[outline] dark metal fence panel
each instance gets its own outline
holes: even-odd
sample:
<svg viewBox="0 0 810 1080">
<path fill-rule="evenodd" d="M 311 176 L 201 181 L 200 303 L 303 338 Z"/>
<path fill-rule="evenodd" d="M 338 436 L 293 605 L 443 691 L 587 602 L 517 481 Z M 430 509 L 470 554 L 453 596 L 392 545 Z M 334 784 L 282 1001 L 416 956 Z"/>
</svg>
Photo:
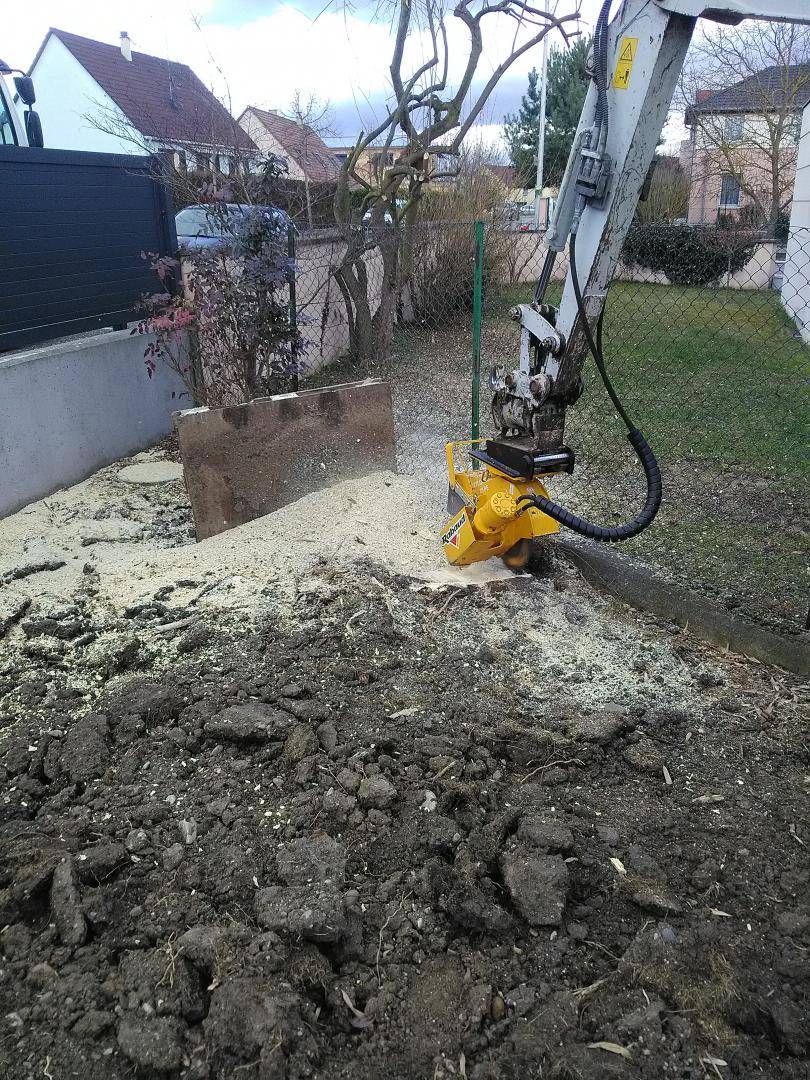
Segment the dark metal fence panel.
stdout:
<svg viewBox="0 0 810 1080">
<path fill-rule="evenodd" d="M 0 351 L 26 346 L 97 328 L 123 325 L 137 317 L 138 300 L 144 292 L 155 292 L 155 277 L 142 253 L 174 254 L 177 247 L 171 194 L 161 180 L 161 164 L 158 158 L 0 146 Z"/>
</svg>

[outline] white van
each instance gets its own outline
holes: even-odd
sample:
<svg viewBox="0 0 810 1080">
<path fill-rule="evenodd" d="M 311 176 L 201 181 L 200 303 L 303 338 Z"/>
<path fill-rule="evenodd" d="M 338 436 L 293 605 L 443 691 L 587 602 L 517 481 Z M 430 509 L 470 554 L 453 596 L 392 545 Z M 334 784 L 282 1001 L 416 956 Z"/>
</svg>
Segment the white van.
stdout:
<svg viewBox="0 0 810 1080">
<path fill-rule="evenodd" d="M 13 75 L 15 70 L 0 59 L 0 146 L 7 145 L 38 147 L 44 147 L 42 128 L 39 116 L 32 108 L 35 98 L 33 82 L 30 77 L 19 72 L 14 79 L 16 97 L 27 107 L 24 116 L 20 116 L 15 105 L 14 96 L 6 80 L 7 76 Z"/>
</svg>

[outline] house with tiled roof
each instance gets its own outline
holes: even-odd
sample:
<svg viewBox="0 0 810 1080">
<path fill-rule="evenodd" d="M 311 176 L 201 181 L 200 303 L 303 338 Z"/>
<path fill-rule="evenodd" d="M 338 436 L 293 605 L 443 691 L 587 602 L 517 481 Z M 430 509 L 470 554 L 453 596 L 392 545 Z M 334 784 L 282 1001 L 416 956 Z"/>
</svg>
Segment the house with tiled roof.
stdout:
<svg viewBox="0 0 810 1080">
<path fill-rule="evenodd" d="M 119 45 L 111 45 L 51 27 L 43 41 L 30 68 L 37 92 L 37 109 L 42 120 L 46 147 L 117 153 L 164 153 L 178 169 L 228 174 L 240 159 L 251 160 L 257 153 L 255 145 L 226 108 L 187 65 L 133 50 L 128 33 L 122 32 Z"/>
<path fill-rule="evenodd" d="M 274 111 L 248 106 L 237 121 L 246 134 L 264 155 L 272 154 L 286 161 L 289 179 L 313 183 L 328 183 L 337 181 L 339 166 L 334 156 L 322 138 L 311 126 Z"/>
<path fill-rule="evenodd" d="M 690 183 L 688 222 L 695 224 L 714 224 L 720 217 L 745 219 L 747 213 L 754 220 L 773 217 L 777 203 L 782 214 L 789 214 L 796 174 L 796 164 L 803 111 L 810 103 L 810 63 L 772 66 L 721 89 L 699 91 L 685 113 L 685 122 L 691 134 L 681 147 L 680 159 Z"/>
</svg>

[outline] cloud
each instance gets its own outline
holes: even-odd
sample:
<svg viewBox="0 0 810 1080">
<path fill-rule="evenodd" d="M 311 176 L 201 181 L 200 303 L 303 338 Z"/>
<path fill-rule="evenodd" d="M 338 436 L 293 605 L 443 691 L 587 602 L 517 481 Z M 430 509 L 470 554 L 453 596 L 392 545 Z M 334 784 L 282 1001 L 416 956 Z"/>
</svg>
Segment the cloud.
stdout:
<svg viewBox="0 0 810 1080">
<path fill-rule="evenodd" d="M 35 0 L 28 0 L 3 27 L 3 58 L 21 66 L 28 65 L 50 25 L 115 44 L 122 29 L 128 30 L 136 49 L 189 64 L 237 114 L 248 104 L 284 110 L 296 89 L 332 103 L 334 133 L 354 138 L 361 128 L 367 130 L 382 115 L 390 87 L 389 64 L 394 36 L 389 23 L 371 20 L 372 5 L 360 2 L 350 10 L 342 5 L 323 11 L 323 0 L 271 3 L 264 0 L 163 0 Z M 528 71 L 540 62 L 539 47 L 522 56 L 499 84 L 478 122 L 495 135 L 506 113 L 515 111 L 525 90 Z M 474 96 L 503 57 L 531 31 L 497 15 L 485 21 L 484 49 L 470 97 Z M 449 17 L 448 30 L 451 54 L 450 81 L 459 79 L 468 53 L 468 33 L 459 20 Z M 416 34 L 409 44 L 406 62 L 418 63 L 428 55 L 428 37 Z M 600 0 L 583 0 L 583 11 L 594 19 Z M 574 8 L 574 0 L 558 0 L 558 11 Z"/>
<path fill-rule="evenodd" d="M 323 6 L 321 0 L 304 0 L 304 6 L 253 0 L 140 0 L 29 0 L 3 28 L 4 59 L 27 66 L 50 25 L 112 43 L 117 42 L 120 30 L 127 29 L 136 49 L 187 63 L 239 112 L 247 103 L 279 109 L 288 106 L 295 88 L 331 100 L 341 115 L 341 124 L 348 124 L 353 109 L 352 131 L 358 127 L 358 114 L 366 120 L 373 108 L 379 109 L 389 88 L 389 66 L 393 37 L 389 24 L 371 21 L 371 5 L 360 4 L 351 10 L 339 6 L 313 18 Z M 485 22 L 484 51 L 478 68 L 482 81 L 514 44 L 517 23 L 497 15 Z M 451 48 L 451 80 L 459 78 L 468 47 L 468 35 L 460 21 L 451 17 L 447 22 Z M 408 60 L 416 63 L 428 53 L 427 35 L 415 35 L 409 45 Z M 539 62 L 539 49 L 517 61 L 513 76 L 523 83 L 530 66 Z M 501 112 L 514 107 L 515 92 L 504 91 Z M 530 31 L 517 27 L 518 42 Z M 195 25 L 192 11 L 198 16 L 199 28 Z"/>
</svg>

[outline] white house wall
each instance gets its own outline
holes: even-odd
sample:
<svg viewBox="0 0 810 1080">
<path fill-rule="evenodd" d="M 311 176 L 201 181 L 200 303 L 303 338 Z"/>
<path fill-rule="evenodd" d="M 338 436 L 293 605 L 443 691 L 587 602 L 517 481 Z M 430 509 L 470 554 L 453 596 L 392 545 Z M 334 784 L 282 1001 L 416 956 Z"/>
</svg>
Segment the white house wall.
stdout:
<svg viewBox="0 0 810 1080">
<path fill-rule="evenodd" d="M 305 179 L 304 172 L 300 167 L 290 156 L 288 152 L 274 137 L 263 124 L 251 111 L 247 110 L 239 119 L 239 124 L 257 146 L 263 155 L 273 154 L 287 161 L 289 179 L 301 181 Z"/>
<path fill-rule="evenodd" d="M 784 282 L 781 292 L 783 304 L 796 322 L 804 340 L 810 344 L 810 103 L 803 112 L 802 128 L 798 154 L 797 169 L 784 274 Z"/>
<path fill-rule="evenodd" d="M 32 72 L 37 97 L 36 108 L 42 121 L 45 144 L 47 148 L 131 154 L 141 152 L 136 133 L 131 140 L 99 130 L 87 117 L 110 114 L 125 129 L 131 126 L 124 114 L 55 35 L 50 36 Z"/>
</svg>

